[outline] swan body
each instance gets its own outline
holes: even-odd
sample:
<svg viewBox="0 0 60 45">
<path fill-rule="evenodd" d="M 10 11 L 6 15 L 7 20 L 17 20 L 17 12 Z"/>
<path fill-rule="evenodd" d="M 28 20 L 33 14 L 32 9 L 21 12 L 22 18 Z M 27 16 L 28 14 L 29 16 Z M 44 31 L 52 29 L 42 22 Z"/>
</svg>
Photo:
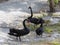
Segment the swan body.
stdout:
<svg viewBox="0 0 60 45">
<path fill-rule="evenodd" d="M 44 23 L 44 20 L 41 18 L 37 19 L 39 18 L 33 18 L 33 12 L 31 7 L 27 8 L 30 9 L 31 13 L 31 16 L 29 17 L 28 18 L 31 23 L 37 24 Z"/>
<path fill-rule="evenodd" d="M 20 29 L 10 28 L 10 33 L 7 34 L 12 35 L 18 37 L 19 37 L 19 38 L 21 41 L 20 36 L 23 36 L 29 34 L 30 30 L 26 27 L 25 22 L 27 20 L 26 18 L 23 22 L 23 24 L 24 28 L 22 29 Z"/>
<path fill-rule="evenodd" d="M 36 29 L 36 34 L 40 36 L 41 34 L 41 37 L 44 31 L 42 23 L 39 28 Z"/>
</svg>

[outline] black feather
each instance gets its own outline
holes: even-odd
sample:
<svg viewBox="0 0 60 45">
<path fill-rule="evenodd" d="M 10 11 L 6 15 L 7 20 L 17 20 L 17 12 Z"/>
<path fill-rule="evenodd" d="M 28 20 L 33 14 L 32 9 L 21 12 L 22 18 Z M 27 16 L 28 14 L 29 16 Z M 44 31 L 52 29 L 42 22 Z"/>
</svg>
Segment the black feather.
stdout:
<svg viewBox="0 0 60 45">
<path fill-rule="evenodd" d="M 31 7 L 29 7 L 29 8 L 31 12 L 31 16 L 29 17 L 28 18 L 31 23 L 37 24 L 44 23 L 44 20 L 41 18 L 37 19 L 39 18 L 33 18 L 33 12 Z"/>
<path fill-rule="evenodd" d="M 9 35 L 12 35 L 18 37 L 26 35 L 31 31 L 26 27 L 25 22 L 27 20 L 26 18 L 23 22 L 23 24 L 24 28 L 22 29 L 20 29 L 10 28 L 10 32 Z"/>
</svg>

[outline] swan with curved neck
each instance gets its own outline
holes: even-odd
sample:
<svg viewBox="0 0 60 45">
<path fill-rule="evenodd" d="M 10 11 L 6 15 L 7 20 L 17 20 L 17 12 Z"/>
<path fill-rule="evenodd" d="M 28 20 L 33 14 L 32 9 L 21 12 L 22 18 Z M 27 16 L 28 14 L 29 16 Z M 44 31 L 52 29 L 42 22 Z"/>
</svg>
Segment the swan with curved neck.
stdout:
<svg viewBox="0 0 60 45">
<path fill-rule="evenodd" d="M 28 18 L 31 23 L 38 24 L 38 20 L 39 21 L 37 18 L 33 18 L 33 12 L 31 7 L 27 8 L 30 9 L 31 13 L 31 16 L 29 17 Z"/>
<path fill-rule="evenodd" d="M 28 18 L 31 23 L 38 24 L 43 24 L 44 22 L 45 21 L 41 18 L 38 19 L 33 17 L 33 12 L 31 7 L 27 8 L 30 9 L 31 13 L 31 16 L 29 17 Z"/>
<path fill-rule="evenodd" d="M 37 24 L 41 24 L 39 28 L 36 29 L 36 33 L 37 35 L 41 35 L 42 37 L 43 31 L 43 26 L 44 20 L 42 18 L 36 19 L 38 18 L 33 18 L 33 12 L 31 7 L 29 7 L 29 8 L 31 12 L 31 16 L 29 17 L 28 18 L 31 23 Z"/>
<path fill-rule="evenodd" d="M 10 31 L 9 35 L 13 35 L 14 36 L 19 37 L 20 41 L 21 41 L 20 35 L 21 36 L 27 35 L 30 31 L 26 26 L 25 24 L 25 20 L 26 22 L 27 20 L 26 18 L 23 22 L 24 29 L 23 27 L 23 29 L 19 29 L 11 28 Z M 15 34 L 14 35 L 14 33 L 15 33 Z"/>
</svg>

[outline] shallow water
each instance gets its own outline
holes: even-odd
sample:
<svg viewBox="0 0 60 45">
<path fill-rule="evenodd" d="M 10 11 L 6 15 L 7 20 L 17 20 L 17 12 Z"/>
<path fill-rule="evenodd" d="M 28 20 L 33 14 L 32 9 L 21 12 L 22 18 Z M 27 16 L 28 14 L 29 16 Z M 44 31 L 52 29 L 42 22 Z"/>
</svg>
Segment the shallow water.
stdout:
<svg viewBox="0 0 60 45">
<path fill-rule="evenodd" d="M 47 34 L 45 33 L 43 34 L 42 38 L 40 36 L 36 37 L 36 33 L 32 31 L 27 35 L 26 36 L 23 36 L 21 38 L 22 40 L 21 42 L 20 41 L 16 39 L 16 37 L 8 35 L 8 32 L 9 32 L 9 28 L 0 28 L 0 45 L 40 45 L 40 43 L 42 41 L 44 42 L 44 41 L 47 41 L 48 42 L 49 41 L 49 42 L 58 38 L 60 39 L 60 34 L 56 32 L 54 32 L 53 34 Z M 14 23 L 13 21 L 16 21 L 14 19 L 18 18 L 17 20 L 20 19 L 21 17 L 24 18 L 24 16 L 28 15 L 28 13 L 24 13 L 29 11 L 28 8 L 27 4 L 26 4 L 27 2 L 23 2 L 23 5 L 22 2 L 15 2 L 13 1 L 13 2 L 2 3 L 0 4 L 0 25 L 2 22 L 11 23 L 11 20 Z M 33 8 L 34 11 L 41 11 L 39 10 L 40 9 L 40 7 L 42 8 L 39 1 L 38 2 L 34 2 L 34 4 L 32 5 L 31 4 L 28 4 L 30 5 L 33 6 L 32 8 Z M 32 2 L 33 3 L 32 0 L 31 1 L 30 3 Z M 33 6 L 35 4 L 35 6 Z M 35 7 L 35 6 L 37 6 Z M 23 11 L 21 12 L 21 11 Z M 17 1 L 17 0 L 16 0 Z M 29 2 L 28 2 L 29 3 Z M 36 3 L 36 4 L 35 4 Z M 39 5 L 39 6 L 38 6 Z M 20 16 L 20 17 L 19 16 Z M 18 17 L 19 17 L 19 18 Z M 21 19 L 22 20 L 22 19 Z M 20 23 L 20 22 L 19 22 Z M 4 23 L 5 24 L 5 23 Z M 4 26 L 4 25 L 3 25 Z"/>
<path fill-rule="evenodd" d="M 0 28 L 0 44 L 3 45 L 21 45 L 19 44 L 24 45 L 31 45 L 35 43 L 38 44 L 42 41 L 44 42 L 45 41 L 49 42 L 54 40 L 60 38 L 60 34 L 56 32 L 52 33 L 53 34 L 48 34 L 44 33 L 42 37 L 42 38 L 39 36 L 36 37 L 36 33 L 32 31 L 28 34 L 29 35 L 23 36 L 21 37 L 22 41 L 20 43 L 20 41 L 16 39 L 16 37 L 8 35 L 7 32 L 8 34 L 9 30 L 8 28 Z"/>
</svg>

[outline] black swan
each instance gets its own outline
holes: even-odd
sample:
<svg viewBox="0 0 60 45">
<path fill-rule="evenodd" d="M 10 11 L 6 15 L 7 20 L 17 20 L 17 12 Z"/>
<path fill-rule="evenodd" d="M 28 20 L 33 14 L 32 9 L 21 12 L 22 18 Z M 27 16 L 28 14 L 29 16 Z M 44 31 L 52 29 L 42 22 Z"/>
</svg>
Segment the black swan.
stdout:
<svg viewBox="0 0 60 45">
<path fill-rule="evenodd" d="M 27 20 L 26 18 L 23 22 L 23 24 L 24 28 L 19 30 L 20 29 L 10 28 L 10 33 L 7 34 L 12 35 L 18 37 L 21 42 L 21 40 L 20 36 L 28 35 L 27 34 L 31 31 L 26 27 L 25 22 Z"/>
<path fill-rule="evenodd" d="M 31 7 L 29 6 L 28 10 L 29 8 L 31 12 L 31 16 L 29 17 L 28 18 L 31 23 L 37 24 L 44 23 L 44 20 L 41 18 L 37 19 L 39 18 L 33 18 L 33 12 Z"/>
<path fill-rule="evenodd" d="M 28 20 L 32 23 L 37 24 L 35 25 L 40 24 L 41 24 L 39 28 L 36 30 L 36 34 L 39 35 L 41 35 L 42 37 L 43 31 L 43 25 L 45 21 L 44 22 L 43 18 L 38 18 L 40 19 L 35 18 L 31 18 L 33 17 L 33 12 L 31 7 L 29 5 L 29 8 L 31 12 L 31 16 L 27 18 L 29 19 Z"/>
<path fill-rule="evenodd" d="M 42 37 L 43 31 L 44 33 L 43 24 L 41 24 L 39 28 L 36 29 L 36 34 Z"/>
<path fill-rule="evenodd" d="M 33 16 L 33 12 L 31 7 L 29 6 L 28 10 L 29 8 L 31 12 L 31 16 L 29 17 L 28 18 L 31 23 L 38 24 L 38 19 L 36 18 L 32 18 Z"/>
</svg>

